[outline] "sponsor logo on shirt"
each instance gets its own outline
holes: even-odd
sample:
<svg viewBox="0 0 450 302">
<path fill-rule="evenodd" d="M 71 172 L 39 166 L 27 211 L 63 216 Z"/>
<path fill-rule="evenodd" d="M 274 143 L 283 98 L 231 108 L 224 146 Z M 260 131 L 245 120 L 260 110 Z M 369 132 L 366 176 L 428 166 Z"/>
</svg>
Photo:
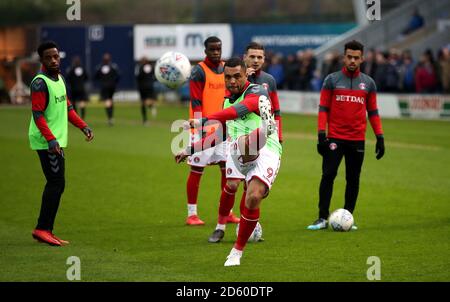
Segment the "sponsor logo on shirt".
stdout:
<svg viewBox="0 0 450 302">
<path fill-rule="evenodd" d="M 364 97 L 351 96 L 347 95 L 336 95 L 336 101 L 340 101 L 347 102 L 357 103 L 364 104 L 365 99 L 364 98 Z"/>
<path fill-rule="evenodd" d="M 61 102 L 66 101 L 66 95 L 62 95 L 60 96 L 55 96 L 55 103 L 57 103 Z"/>
<path fill-rule="evenodd" d="M 224 90 L 225 88 L 225 87 L 224 83 L 214 83 L 208 82 L 208 87 L 209 89 Z"/>
</svg>

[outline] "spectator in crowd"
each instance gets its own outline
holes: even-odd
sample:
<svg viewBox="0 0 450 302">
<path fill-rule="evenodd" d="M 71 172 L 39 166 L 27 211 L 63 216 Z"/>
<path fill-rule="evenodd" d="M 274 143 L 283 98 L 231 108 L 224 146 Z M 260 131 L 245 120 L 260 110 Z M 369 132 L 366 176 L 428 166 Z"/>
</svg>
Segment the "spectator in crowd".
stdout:
<svg viewBox="0 0 450 302">
<path fill-rule="evenodd" d="M 373 78 L 375 74 L 377 66 L 375 58 L 375 51 L 374 49 L 370 49 L 365 55 L 364 61 L 361 65 L 361 71 L 366 74 Z"/>
<path fill-rule="evenodd" d="M 311 81 L 311 90 L 315 92 L 320 92 L 320 89 L 321 91 L 323 81 L 321 79 L 321 75 L 319 70 L 315 70 L 317 71 L 314 71 L 313 77 Z"/>
<path fill-rule="evenodd" d="M 311 50 L 307 50 L 303 53 L 302 60 L 300 63 L 299 78 L 299 89 L 305 91 L 310 91 L 311 89 L 311 81 L 313 78 L 313 76 L 315 68 L 315 58 L 313 57 L 313 53 Z"/>
<path fill-rule="evenodd" d="M 375 81 L 379 92 L 404 93 L 413 93 L 420 90 L 426 93 L 430 91 L 446 93 L 450 93 L 450 46 L 445 46 L 438 52 L 438 61 L 434 59 L 432 50 L 428 50 L 424 53 L 421 62 L 417 64 L 410 51 L 393 48 L 386 52 L 370 49 L 365 56 L 365 60 L 361 66 L 361 71 L 372 77 Z M 262 68 L 277 79 L 278 86 L 282 80 L 283 89 L 305 91 L 316 91 L 328 74 L 341 70 L 342 66 L 342 57 L 336 52 L 330 52 L 326 53 L 320 67 L 316 68 L 317 62 L 312 50 L 300 50 L 295 54 L 288 54 L 284 60 L 281 55 L 266 50 L 266 65 Z M 281 66 L 280 62 L 284 62 Z"/>
<path fill-rule="evenodd" d="M 440 74 L 442 86 L 442 92 L 445 93 L 450 93 L 450 48 L 446 47 L 445 47 L 441 49 L 439 57 Z"/>
<path fill-rule="evenodd" d="M 415 74 L 414 76 L 415 70 L 415 64 L 409 51 L 404 51 L 402 55 L 402 64 L 400 67 L 400 73 L 399 71 L 400 79 L 400 91 L 403 92 L 407 93 L 411 93 L 415 91 L 415 79 L 414 81 Z"/>
<path fill-rule="evenodd" d="M 288 90 L 296 90 L 298 86 L 299 78 L 299 63 L 296 58 L 294 54 L 289 54 L 286 59 L 284 70 L 285 70 L 285 83 L 284 88 Z"/>
<path fill-rule="evenodd" d="M 406 27 L 402 33 L 404 34 L 402 35 L 407 35 L 419 29 L 424 26 L 425 22 L 424 23 L 424 19 L 420 14 L 417 8 L 416 8 L 413 13 L 407 27 Z"/>
<path fill-rule="evenodd" d="M 338 52 L 330 52 L 325 55 L 324 63 L 323 61 L 321 73 L 322 79 L 322 82 L 326 76 L 331 73 L 341 70 L 342 66 L 342 64 L 340 56 Z"/>
<path fill-rule="evenodd" d="M 416 69 L 415 75 L 416 91 L 418 93 L 432 93 L 436 92 L 438 85 L 438 81 L 435 68 L 432 59 L 428 53 L 426 52 L 421 56 L 419 64 Z"/>
<path fill-rule="evenodd" d="M 374 79 L 376 83 L 378 91 L 383 92 L 394 92 L 398 91 L 399 81 L 399 77 L 398 73 L 394 64 L 388 61 L 389 55 L 387 53 L 377 52 L 376 57 L 377 69 L 374 75 Z"/>
<path fill-rule="evenodd" d="M 284 69 L 282 64 L 281 63 L 281 55 L 277 54 L 272 57 L 270 66 L 268 67 L 267 72 L 272 75 L 275 79 L 277 84 L 277 89 L 281 89 L 283 87 L 284 79 Z"/>
</svg>

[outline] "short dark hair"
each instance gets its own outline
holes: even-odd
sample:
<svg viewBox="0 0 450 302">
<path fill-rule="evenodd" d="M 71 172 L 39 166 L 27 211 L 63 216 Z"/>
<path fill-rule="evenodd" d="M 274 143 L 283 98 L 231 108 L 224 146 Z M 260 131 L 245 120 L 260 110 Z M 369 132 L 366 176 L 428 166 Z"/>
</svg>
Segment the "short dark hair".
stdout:
<svg viewBox="0 0 450 302">
<path fill-rule="evenodd" d="M 227 67 L 234 67 L 241 66 L 245 71 L 246 67 L 245 62 L 240 58 L 238 57 L 233 57 L 226 61 L 224 68 Z"/>
<path fill-rule="evenodd" d="M 254 49 L 261 50 L 265 51 L 265 49 L 263 45 L 259 43 L 252 41 L 254 42 L 250 42 L 246 47 L 246 53 L 247 53 L 249 49 Z"/>
<path fill-rule="evenodd" d="M 347 49 L 356 50 L 360 50 L 362 54 L 364 51 L 364 45 L 358 41 L 354 40 L 351 41 L 346 43 L 344 47 L 344 54 Z"/>
<path fill-rule="evenodd" d="M 205 49 L 206 48 L 207 48 L 209 43 L 215 43 L 219 42 L 219 43 L 223 42 L 217 37 L 215 36 L 211 36 L 207 38 L 204 42 Z"/>
<path fill-rule="evenodd" d="M 42 43 L 41 43 L 38 48 L 38 53 L 41 58 L 42 58 L 43 54 L 44 51 L 48 49 L 54 48 L 58 49 L 59 48 L 57 44 L 53 41 L 46 41 Z"/>
</svg>

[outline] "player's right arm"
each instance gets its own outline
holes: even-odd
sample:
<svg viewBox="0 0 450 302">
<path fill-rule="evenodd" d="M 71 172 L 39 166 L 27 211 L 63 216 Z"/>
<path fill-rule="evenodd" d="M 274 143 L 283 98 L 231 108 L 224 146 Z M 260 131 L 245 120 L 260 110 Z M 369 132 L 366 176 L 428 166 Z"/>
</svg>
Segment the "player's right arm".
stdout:
<svg viewBox="0 0 450 302">
<path fill-rule="evenodd" d="M 245 93 L 244 100 L 225 109 L 202 118 L 201 123 L 203 125 L 207 122 L 212 120 L 224 123 L 229 120 L 233 120 L 242 117 L 251 112 L 255 113 L 259 115 L 259 96 L 265 96 L 269 98 L 268 91 L 259 85 L 255 85 L 255 86 L 248 89 Z"/>
<path fill-rule="evenodd" d="M 200 115 L 202 113 L 203 105 L 202 107 L 203 97 L 203 92 L 205 84 L 205 78 L 206 80 L 205 74 L 203 70 L 200 65 L 196 65 L 193 69 L 191 74 L 189 86 L 190 88 L 190 102 L 192 110 L 193 115 L 196 116 Z M 200 112 L 197 115 L 196 112 Z"/>
<path fill-rule="evenodd" d="M 33 81 L 31 88 L 31 92 L 32 112 L 33 118 L 36 125 L 45 139 L 48 143 L 50 152 L 60 154 L 60 146 L 55 137 L 49 128 L 47 122 L 45 118 L 44 113 L 48 105 L 48 89 L 46 84 L 44 80 L 38 78 Z"/>
<path fill-rule="evenodd" d="M 320 98 L 318 118 L 318 140 L 317 149 L 319 154 L 323 155 L 325 151 L 327 142 L 326 131 L 331 103 L 332 99 L 333 89 L 332 76 L 328 75 L 325 79 L 320 93 Z"/>
</svg>

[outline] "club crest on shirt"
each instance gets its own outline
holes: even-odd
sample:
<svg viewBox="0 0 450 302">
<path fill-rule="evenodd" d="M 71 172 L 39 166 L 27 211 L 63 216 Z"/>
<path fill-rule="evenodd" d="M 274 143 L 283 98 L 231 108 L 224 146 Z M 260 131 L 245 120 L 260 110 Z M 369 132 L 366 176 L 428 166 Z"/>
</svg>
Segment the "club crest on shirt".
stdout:
<svg viewBox="0 0 450 302">
<path fill-rule="evenodd" d="M 262 83 L 261 85 L 268 91 L 269 90 L 269 86 L 268 83 Z"/>
<path fill-rule="evenodd" d="M 365 90 L 366 88 L 366 84 L 365 83 L 361 83 L 360 82 L 359 87 L 361 90 Z"/>
</svg>

